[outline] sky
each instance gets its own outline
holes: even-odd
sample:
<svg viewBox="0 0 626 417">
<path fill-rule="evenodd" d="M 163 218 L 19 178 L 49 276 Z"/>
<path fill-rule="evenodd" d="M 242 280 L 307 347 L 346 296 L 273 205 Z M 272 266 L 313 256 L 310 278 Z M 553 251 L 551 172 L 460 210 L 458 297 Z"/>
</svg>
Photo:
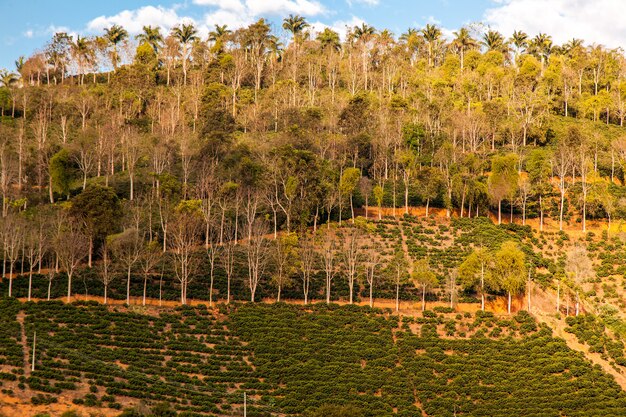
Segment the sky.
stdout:
<svg viewBox="0 0 626 417">
<path fill-rule="evenodd" d="M 0 0 L 0 68 L 14 69 L 14 61 L 21 55 L 27 56 L 42 48 L 55 32 L 62 31 L 72 34 L 88 35 L 101 34 L 104 28 L 116 23 L 124 26 L 132 36 L 137 34 L 144 25 L 159 25 L 166 31 L 182 22 L 193 22 L 204 37 L 215 24 L 226 24 L 233 30 L 264 17 L 271 22 L 275 31 L 284 36 L 280 23 L 283 18 L 291 13 L 305 16 L 314 29 L 330 27 L 343 34 L 347 28 L 364 22 L 379 29 L 388 29 L 400 36 L 408 27 L 420 28 L 429 22 L 439 25 L 448 36 L 459 27 L 473 23 L 480 23 L 509 35 L 515 30 L 524 30 L 532 36 L 540 32 L 551 34 L 555 43 L 562 43 L 575 37 L 613 48 L 626 46 L 626 21 L 623 17 L 626 6 L 626 0 L 97 0 Z"/>
</svg>

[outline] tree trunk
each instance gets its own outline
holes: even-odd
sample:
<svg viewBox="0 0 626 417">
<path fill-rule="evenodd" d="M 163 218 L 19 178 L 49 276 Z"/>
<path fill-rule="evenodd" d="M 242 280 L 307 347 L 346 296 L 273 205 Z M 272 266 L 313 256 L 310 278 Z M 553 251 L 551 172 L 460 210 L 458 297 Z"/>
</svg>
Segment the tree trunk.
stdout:
<svg viewBox="0 0 626 417">
<path fill-rule="evenodd" d="M 507 309 L 509 316 L 511 313 L 511 293 L 509 290 L 508 295 L 508 304 Z"/>
<path fill-rule="evenodd" d="M 425 311 L 425 296 L 426 288 L 427 287 L 423 286 L 422 291 L 422 311 Z"/>
<path fill-rule="evenodd" d="M 127 289 L 126 304 L 129 305 L 130 305 L 130 287 L 131 273 L 131 269 L 129 265 L 127 272 Z"/>
<path fill-rule="evenodd" d="M 71 291 L 72 277 L 72 273 L 70 272 L 68 272 L 68 282 L 67 299 L 67 303 L 70 303 L 71 299 Z"/>
<path fill-rule="evenodd" d="M 108 285 L 105 285 L 104 288 L 104 298 L 103 302 L 106 306 L 107 302 L 108 288 Z"/>
<path fill-rule="evenodd" d="M 399 282 L 397 282 L 396 285 L 396 312 L 400 311 L 399 310 Z"/>
</svg>

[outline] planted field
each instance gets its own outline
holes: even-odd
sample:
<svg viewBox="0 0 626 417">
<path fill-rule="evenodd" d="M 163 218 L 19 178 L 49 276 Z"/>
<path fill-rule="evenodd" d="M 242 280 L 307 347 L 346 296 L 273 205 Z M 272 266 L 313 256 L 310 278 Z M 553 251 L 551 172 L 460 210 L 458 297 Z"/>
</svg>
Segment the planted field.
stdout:
<svg viewBox="0 0 626 417">
<path fill-rule="evenodd" d="M 244 391 L 248 397 L 248 415 L 306 415 L 327 404 L 346 405 L 366 416 L 451 416 L 455 415 L 526 416 L 613 416 L 626 414 L 626 396 L 612 378 L 587 362 L 581 354 L 570 351 L 562 340 L 551 337 L 551 332 L 525 313 L 501 319 L 490 313 L 457 314 L 443 308 L 415 317 L 399 317 L 382 310 L 321 304 L 306 308 L 282 304 L 254 304 L 223 306 L 219 312 L 202 307 L 187 307 L 170 310 L 120 311 L 95 304 L 28 303 L 0 302 L 2 313 L 0 364 L 3 394 L 36 405 L 64 398 L 92 410 L 130 406 L 142 400 L 149 404 L 168 403 L 183 415 L 241 416 Z M 37 331 L 36 371 L 29 372 L 30 350 L 33 332 Z"/>
</svg>

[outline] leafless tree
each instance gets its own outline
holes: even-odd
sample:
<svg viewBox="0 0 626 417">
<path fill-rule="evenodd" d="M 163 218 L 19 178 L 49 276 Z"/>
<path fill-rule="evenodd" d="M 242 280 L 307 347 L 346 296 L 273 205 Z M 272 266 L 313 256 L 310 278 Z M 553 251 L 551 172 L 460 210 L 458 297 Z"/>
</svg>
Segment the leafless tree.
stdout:
<svg viewBox="0 0 626 417">
<path fill-rule="evenodd" d="M 254 302 L 257 289 L 266 267 L 270 256 L 269 243 L 265 236 L 268 230 L 267 225 L 262 219 L 257 218 L 253 220 L 252 225 L 249 226 L 250 237 L 243 248 L 246 254 L 248 270 L 248 286 L 250 290 L 251 301 Z"/>
<path fill-rule="evenodd" d="M 54 244 L 60 264 L 67 273 L 68 279 L 67 302 L 71 301 L 72 278 L 81 261 L 87 256 L 89 248 L 89 238 L 79 226 L 83 222 L 73 221 L 69 221 L 66 216 L 62 216 L 65 220 L 61 225 L 59 232 L 55 238 Z"/>
<path fill-rule="evenodd" d="M 103 303 L 107 305 L 108 297 L 108 288 L 111 282 L 114 280 L 115 276 L 112 272 L 112 261 L 110 251 L 106 242 L 99 248 L 99 254 L 101 258 L 101 262 L 99 266 L 99 276 L 104 286 L 104 298 Z"/>
<path fill-rule="evenodd" d="M 129 228 L 123 232 L 112 237 L 110 243 L 111 250 L 114 257 L 120 265 L 124 267 L 127 275 L 127 280 L 126 303 L 130 306 L 130 291 L 131 275 L 133 266 L 139 261 L 142 248 L 144 243 L 142 237 L 137 229 L 133 228 Z"/>
<path fill-rule="evenodd" d="M 320 255 L 323 265 L 325 273 L 326 299 L 327 304 L 330 304 L 331 294 L 331 288 L 332 282 L 337 272 L 337 239 L 336 230 L 332 228 L 326 229 L 321 237 L 321 248 Z"/>
<path fill-rule="evenodd" d="M 341 253 L 341 257 L 345 266 L 345 270 L 349 289 L 349 303 L 353 305 L 353 299 L 354 287 L 362 258 L 362 250 L 361 243 L 362 231 L 359 227 L 351 226 L 345 232 L 342 240 Z"/>
<path fill-rule="evenodd" d="M 174 263 L 174 272 L 181 285 L 181 304 L 187 304 L 187 293 L 188 285 L 193 278 L 199 265 L 199 258 L 195 252 L 196 246 L 198 245 L 202 226 L 201 222 L 200 213 L 181 211 L 176 213 L 175 217 L 171 225 L 172 229 L 171 237 L 169 243 Z"/>
<path fill-rule="evenodd" d="M 299 240 L 298 251 L 300 262 L 300 270 L 303 286 L 304 300 L 304 304 L 308 304 L 308 299 L 311 280 L 311 276 L 315 272 L 317 253 L 315 249 L 315 242 L 313 238 L 310 234 L 304 234 Z"/>
</svg>

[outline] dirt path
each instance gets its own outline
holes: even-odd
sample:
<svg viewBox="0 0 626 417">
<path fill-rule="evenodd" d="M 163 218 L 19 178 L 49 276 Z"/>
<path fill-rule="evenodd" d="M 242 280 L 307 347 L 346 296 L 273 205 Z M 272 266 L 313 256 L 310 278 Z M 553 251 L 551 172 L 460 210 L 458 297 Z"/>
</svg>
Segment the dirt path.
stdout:
<svg viewBox="0 0 626 417">
<path fill-rule="evenodd" d="M 28 377 L 31 371 L 29 349 L 27 341 L 27 337 L 24 324 L 25 314 L 23 310 L 20 310 L 16 317 L 16 321 L 20 324 L 20 332 L 21 338 L 20 342 L 22 346 L 23 353 L 24 359 L 24 367 L 25 375 Z"/>
<path fill-rule="evenodd" d="M 565 332 L 565 327 L 567 326 L 564 319 L 558 319 L 553 315 L 542 313 L 534 313 L 537 320 L 548 325 L 552 330 L 554 336 L 564 339 L 570 349 L 583 353 L 585 357 L 594 364 L 598 365 L 607 373 L 613 376 L 617 384 L 624 390 L 626 390 L 626 375 L 620 370 L 615 369 L 607 360 L 603 359 L 599 353 L 591 353 L 588 346 L 580 343 L 574 334 Z"/>
</svg>

